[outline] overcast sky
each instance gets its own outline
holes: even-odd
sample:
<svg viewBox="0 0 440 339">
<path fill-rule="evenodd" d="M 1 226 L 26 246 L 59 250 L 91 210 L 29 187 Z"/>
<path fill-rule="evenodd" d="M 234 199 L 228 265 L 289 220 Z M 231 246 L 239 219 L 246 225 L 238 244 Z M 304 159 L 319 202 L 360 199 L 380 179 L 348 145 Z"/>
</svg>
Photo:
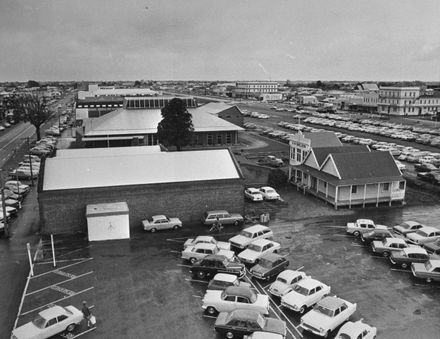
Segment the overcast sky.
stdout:
<svg viewBox="0 0 440 339">
<path fill-rule="evenodd" d="M 266 80 L 440 80 L 440 0 L 396 0 L 151 0 L 0 0 L 0 81 L 15 80 L 134 80 L 139 79 Z"/>
</svg>

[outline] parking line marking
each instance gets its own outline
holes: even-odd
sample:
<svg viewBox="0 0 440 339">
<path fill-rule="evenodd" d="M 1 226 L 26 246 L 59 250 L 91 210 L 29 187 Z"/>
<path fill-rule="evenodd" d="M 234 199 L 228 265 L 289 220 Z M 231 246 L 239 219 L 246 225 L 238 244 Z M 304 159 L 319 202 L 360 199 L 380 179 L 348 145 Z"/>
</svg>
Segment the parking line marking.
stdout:
<svg viewBox="0 0 440 339">
<path fill-rule="evenodd" d="M 77 258 L 75 259 L 70 259 L 60 260 L 56 260 L 57 263 L 69 262 L 76 261 L 82 261 L 90 258 Z M 53 260 L 49 260 L 47 261 L 36 262 L 33 264 L 53 264 Z"/>
<path fill-rule="evenodd" d="M 202 296 L 196 295 L 192 295 L 193 297 L 198 298 L 204 298 Z"/>
<path fill-rule="evenodd" d="M 22 316 L 31 313 L 48 306 L 54 304 L 58 303 L 57 302 L 65 300 L 73 296 L 75 296 L 81 294 L 90 290 L 94 288 L 93 286 L 91 287 L 90 287 L 81 291 L 77 292 L 73 295 L 67 296 L 64 297 L 46 304 L 42 306 L 40 306 L 31 310 L 20 314 L 20 316 Z"/>
<path fill-rule="evenodd" d="M 177 265 L 177 266 L 182 267 L 187 267 L 191 268 L 192 266 L 192 265 L 178 264 Z"/>
<path fill-rule="evenodd" d="M 215 319 L 218 317 L 207 315 L 204 314 L 203 317 Z"/>
<path fill-rule="evenodd" d="M 347 227 L 345 226 L 329 225 L 320 225 L 320 227 L 335 228 L 339 228 L 344 229 Z"/>
<path fill-rule="evenodd" d="M 95 271 L 92 271 L 85 273 L 74 277 L 74 278 L 67 279 L 61 282 L 47 286 L 38 290 L 27 293 L 26 296 L 28 296 L 42 291 L 64 283 L 80 278 L 89 274 L 93 273 Z"/>
<path fill-rule="evenodd" d="M 274 310 L 272 306 L 269 306 L 269 308 L 279 320 L 282 320 L 278 313 Z M 296 338 L 290 329 L 286 326 L 286 331 L 289 332 L 290 335 L 295 339 L 296 339 Z"/>
<path fill-rule="evenodd" d="M 57 285 L 54 285 L 49 288 L 51 289 L 58 292 L 62 293 L 66 295 L 71 296 L 75 295 L 75 292 L 71 290 L 61 287 Z"/>
<path fill-rule="evenodd" d="M 70 254 L 83 250 L 90 247 L 91 246 L 86 246 L 88 247 L 76 249 L 62 254 L 56 255 L 59 257 L 60 257 Z"/>
<path fill-rule="evenodd" d="M 54 273 L 59 275 L 62 276 L 69 278 L 73 278 L 77 276 L 76 275 L 66 272 L 65 272 L 61 270 L 57 270 L 59 271 L 54 271 Z"/>
<path fill-rule="evenodd" d="M 304 266 L 302 266 L 298 268 L 294 271 L 298 271 L 304 268 Z"/>
<path fill-rule="evenodd" d="M 335 234 L 330 236 L 339 237 L 346 237 L 349 235 L 341 234 Z"/>
<path fill-rule="evenodd" d="M 186 241 L 184 240 L 180 240 L 170 239 L 166 239 L 166 241 L 175 242 L 179 243 L 183 243 Z"/>
<path fill-rule="evenodd" d="M 366 247 L 364 248 L 369 247 L 369 246 L 353 243 L 351 243 L 351 246 L 356 247 Z"/>
<path fill-rule="evenodd" d="M 206 281 L 193 279 L 185 278 L 186 281 L 192 282 L 203 283 L 207 284 L 210 282 Z"/>
<path fill-rule="evenodd" d="M 412 272 L 408 270 L 400 269 L 390 268 L 391 271 L 401 272 L 410 273 Z"/>
<path fill-rule="evenodd" d="M 171 253 L 175 253 L 179 254 L 182 252 L 174 250 L 170 250 Z"/>
<path fill-rule="evenodd" d="M 32 279 L 38 277 L 51 273 L 54 273 L 56 271 L 79 264 L 92 260 L 94 258 L 88 258 L 88 259 L 68 265 L 64 266 L 60 268 L 56 268 L 56 269 L 45 272 L 38 275 L 34 275 L 32 278 Z"/>
</svg>

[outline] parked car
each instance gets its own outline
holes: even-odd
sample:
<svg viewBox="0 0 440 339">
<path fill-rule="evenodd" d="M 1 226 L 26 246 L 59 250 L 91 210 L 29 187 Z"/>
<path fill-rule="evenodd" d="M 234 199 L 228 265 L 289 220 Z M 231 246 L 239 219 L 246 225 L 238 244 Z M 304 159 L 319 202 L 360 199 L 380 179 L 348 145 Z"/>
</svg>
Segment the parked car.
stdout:
<svg viewBox="0 0 440 339">
<path fill-rule="evenodd" d="M 289 266 L 289 261 L 284 257 L 274 253 L 268 253 L 259 258 L 258 263 L 250 269 L 250 274 L 257 279 L 264 280 L 271 280 L 269 279 L 278 274 Z"/>
<path fill-rule="evenodd" d="M 244 194 L 246 198 L 252 201 L 263 201 L 263 197 L 261 193 L 258 189 L 250 187 L 250 188 L 245 189 L 245 190 Z"/>
<path fill-rule="evenodd" d="M 244 264 L 234 261 L 232 261 L 221 255 L 209 255 L 201 260 L 194 263 L 189 272 L 195 277 L 202 279 L 216 275 L 218 273 L 225 273 L 237 275 L 239 277 L 244 277 L 246 270 Z"/>
<path fill-rule="evenodd" d="M 214 277 L 209 283 L 207 289 L 208 290 L 224 290 L 228 287 L 233 286 L 245 286 L 250 287 L 250 284 L 242 281 L 235 275 L 231 274 L 219 273 L 217 273 Z"/>
<path fill-rule="evenodd" d="M 329 294 L 331 290 L 331 287 L 315 279 L 310 278 L 306 278 L 301 280 L 294 285 L 291 290 L 288 289 L 282 297 L 281 300 L 281 305 L 286 308 L 290 309 L 301 314 L 305 314 L 306 310 L 316 304 L 321 299 Z"/>
<path fill-rule="evenodd" d="M 282 297 L 287 291 L 292 289 L 294 284 L 298 282 L 303 279 L 310 278 L 304 272 L 287 269 L 283 271 L 278 275 L 276 279 L 270 286 L 268 290 L 271 295 L 278 297 Z"/>
<path fill-rule="evenodd" d="M 248 264 L 254 264 L 258 262 L 259 258 L 268 253 L 276 253 L 281 247 L 279 243 L 266 239 L 257 239 L 252 242 L 245 250 L 239 253 L 238 257 L 243 263 Z"/>
<path fill-rule="evenodd" d="M 422 244 L 434 241 L 440 238 L 440 231 L 436 228 L 427 226 L 427 227 L 420 228 L 420 229 L 413 233 L 411 233 L 407 235 L 408 241 L 414 244 Z"/>
<path fill-rule="evenodd" d="M 231 244 L 228 242 L 217 241 L 213 236 L 205 235 L 201 235 L 203 236 L 198 236 L 195 238 L 190 238 L 185 241 L 184 245 L 184 249 L 190 246 L 194 246 L 200 243 L 207 243 L 216 245 L 218 248 L 226 250 L 230 250 Z"/>
<path fill-rule="evenodd" d="M 301 317 L 300 326 L 305 330 L 313 333 L 316 335 L 323 337 L 328 338 L 331 332 L 350 318 L 355 312 L 357 307 L 357 303 L 352 303 L 337 297 L 326 297 L 317 303 L 317 304 L 311 311 Z"/>
<path fill-rule="evenodd" d="M 285 337 L 286 336 L 278 333 L 274 333 L 262 331 L 257 331 L 243 337 L 243 339 L 284 339 Z"/>
<path fill-rule="evenodd" d="M 409 247 L 415 247 L 415 245 L 413 245 L 407 244 L 405 240 L 400 238 L 384 238 L 383 240 L 379 241 L 372 241 L 371 246 L 373 253 L 383 255 L 384 257 L 388 257 L 393 252 L 397 252 Z"/>
<path fill-rule="evenodd" d="M 146 219 L 142 221 L 144 231 L 149 231 L 153 233 L 157 231 L 157 230 L 174 229 L 176 230 L 182 228 L 182 222 L 177 218 L 168 218 L 164 215 L 155 215 L 150 219 Z"/>
<path fill-rule="evenodd" d="M 286 329 L 286 323 L 277 318 L 265 317 L 260 313 L 253 311 L 240 309 L 230 312 L 221 312 L 216 319 L 214 327 L 217 332 L 225 335 L 228 339 L 237 338 L 241 338 L 245 335 L 262 331 L 267 333 L 268 332 L 278 334 L 285 338 L 287 330 Z M 269 336 L 264 336 L 262 337 L 258 337 L 258 339 L 276 339 Z"/>
<path fill-rule="evenodd" d="M 250 244 L 254 241 L 258 239 L 273 239 L 273 232 L 269 227 L 262 225 L 256 224 L 258 225 L 251 226 L 244 229 L 237 235 L 229 239 L 229 241 L 233 248 L 241 249 L 245 249 Z"/>
<path fill-rule="evenodd" d="M 202 223 L 205 225 L 212 225 L 217 219 L 218 218 L 220 223 L 223 225 L 229 224 L 238 225 L 244 222 L 243 216 L 237 213 L 229 213 L 225 210 L 215 210 L 213 211 L 207 211 L 202 218 Z"/>
<path fill-rule="evenodd" d="M 283 160 L 272 155 L 269 155 L 264 158 L 264 162 L 269 165 L 275 167 L 280 167 L 284 165 L 284 164 Z"/>
<path fill-rule="evenodd" d="M 266 186 L 262 187 L 259 190 L 262 195 L 264 200 L 279 200 L 280 198 L 280 196 L 272 187 Z"/>
<path fill-rule="evenodd" d="M 390 256 L 390 261 L 393 265 L 397 265 L 405 269 L 411 266 L 412 263 L 423 263 L 429 260 L 430 257 L 426 249 L 424 249 L 418 246 L 413 246 L 415 247 L 410 247 L 406 248 L 401 251 L 392 252 Z"/>
<path fill-rule="evenodd" d="M 375 223 L 372 220 L 368 219 L 358 219 L 354 222 L 351 222 L 347 223 L 346 229 L 346 233 L 351 234 L 357 237 L 363 233 L 369 232 L 375 229 L 376 227 Z"/>
<path fill-rule="evenodd" d="M 69 306 L 63 307 L 56 305 L 39 312 L 37 315 L 32 321 L 14 329 L 11 336 L 12 339 L 42 339 L 49 338 L 66 331 L 71 333 L 75 328 L 76 326 L 80 324 L 84 317 L 82 312 L 74 306 Z"/>
<path fill-rule="evenodd" d="M 404 235 L 405 236 L 410 233 L 414 232 L 423 227 L 425 227 L 424 225 L 416 221 L 405 221 L 398 225 L 393 226 L 393 231 L 398 234 Z"/>
<path fill-rule="evenodd" d="M 373 241 L 378 240 L 382 240 L 388 237 L 393 237 L 392 233 L 388 230 L 387 226 L 381 225 L 376 225 L 376 228 L 370 232 L 361 234 L 361 241 L 364 243 L 369 244 Z"/>
<path fill-rule="evenodd" d="M 440 172 L 436 171 L 433 171 L 429 172 L 419 172 L 417 173 L 417 177 L 424 181 L 428 182 L 432 184 L 436 184 L 436 185 L 440 184 Z"/>
<path fill-rule="evenodd" d="M 258 312 L 264 315 L 269 315 L 269 299 L 267 295 L 263 294 L 259 294 L 249 287 L 241 286 L 230 286 L 223 291 L 215 290 L 208 290 L 202 300 L 202 308 L 210 315 L 216 315 L 220 312 L 230 312 L 236 309 L 244 309 Z"/>
<path fill-rule="evenodd" d="M 8 173 L 11 178 L 18 179 L 22 179 L 26 180 L 35 179 L 38 177 L 38 172 L 34 171 L 30 172 L 30 169 L 26 168 L 21 168 L 23 169 L 16 168 L 18 169 L 13 170 Z"/>
<path fill-rule="evenodd" d="M 423 246 L 429 254 L 438 255 L 440 256 L 440 239 L 438 239 L 432 242 L 424 243 Z"/>
<path fill-rule="evenodd" d="M 212 254 L 217 255 L 221 255 L 225 257 L 230 260 L 234 260 L 235 254 L 233 251 L 221 249 L 214 244 L 208 243 L 198 243 L 197 245 L 191 246 L 186 247 L 182 252 L 181 258 L 185 260 L 189 260 L 192 265 L 197 261 L 207 256 Z"/>
<path fill-rule="evenodd" d="M 20 202 L 23 201 L 24 197 L 25 196 L 21 194 L 17 194 L 13 192 L 8 189 L 5 188 L 3 191 L 6 199 L 13 199 Z"/>
<path fill-rule="evenodd" d="M 28 185 L 23 184 L 19 181 L 14 180 L 10 180 L 5 182 L 4 186 L 12 190 L 11 187 L 16 189 L 20 192 L 28 193 L 30 190 L 30 186 Z"/>
<path fill-rule="evenodd" d="M 428 172 L 439 169 L 434 165 L 429 163 L 419 163 L 414 165 L 414 168 L 416 172 Z"/>
<path fill-rule="evenodd" d="M 366 324 L 361 320 L 357 320 L 359 321 L 353 322 L 349 321 L 342 326 L 336 335 L 335 339 L 375 339 L 377 334 L 377 328 Z"/>
<path fill-rule="evenodd" d="M 427 280 L 425 281 L 429 283 L 433 281 L 440 281 L 440 260 L 436 259 L 433 259 L 429 260 L 424 263 L 413 263 L 411 264 L 411 268 L 413 276 L 417 278 Z"/>
<path fill-rule="evenodd" d="M 17 200 L 10 198 L 5 198 L 5 206 L 8 206 L 16 208 L 17 210 L 21 208 L 21 203 Z M 2 205 L 1 203 L 0 205 Z"/>
</svg>

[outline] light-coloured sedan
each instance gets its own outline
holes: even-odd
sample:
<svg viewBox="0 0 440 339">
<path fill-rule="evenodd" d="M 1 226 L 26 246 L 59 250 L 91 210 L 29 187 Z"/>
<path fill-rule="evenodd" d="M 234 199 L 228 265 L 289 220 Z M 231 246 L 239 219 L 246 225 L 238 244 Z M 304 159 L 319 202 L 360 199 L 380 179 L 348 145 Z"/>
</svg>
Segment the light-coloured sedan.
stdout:
<svg viewBox="0 0 440 339">
<path fill-rule="evenodd" d="M 269 288 L 269 292 L 274 296 L 281 297 L 288 291 L 292 289 L 294 284 L 305 278 L 311 278 L 304 273 L 305 272 L 291 270 L 287 269 L 289 270 L 285 270 L 278 275 L 275 281 L 271 284 Z"/>
<path fill-rule="evenodd" d="M 246 198 L 252 201 L 263 201 L 263 196 L 259 190 L 251 187 L 246 189 L 245 190 L 244 194 Z"/>
<path fill-rule="evenodd" d="M 361 320 L 354 322 L 350 321 L 343 325 L 334 339 L 360 339 L 358 338 L 367 339 L 372 339 L 376 338 L 377 328 L 364 323 Z"/>
<path fill-rule="evenodd" d="M 263 186 L 265 187 L 261 187 L 259 190 L 265 200 L 278 200 L 280 199 L 280 195 L 276 192 L 276 190 L 271 187 L 267 186 Z"/>
<path fill-rule="evenodd" d="M 143 227 L 145 231 L 150 231 L 154 233 L 158 230 L 170 229 L 174 229 L 176 230 L 181 228 L 182 226 L 182 222 L 177 218 L 168 218 L 164 215 L 155 215 L 149 220 L 147 219 L 142 221 Z"/>
</svg>

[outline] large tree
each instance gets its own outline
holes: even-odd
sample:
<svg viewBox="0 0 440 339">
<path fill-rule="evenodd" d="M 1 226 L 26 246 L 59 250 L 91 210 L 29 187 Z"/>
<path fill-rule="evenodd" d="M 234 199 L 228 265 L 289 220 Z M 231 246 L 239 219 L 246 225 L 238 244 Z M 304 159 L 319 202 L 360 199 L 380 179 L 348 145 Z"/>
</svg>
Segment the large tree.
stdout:
<svg viewBox="0 0 440 339">
<path fill-rule="evenodd" d="M 191 142 L 192 136 L 194 130 L 192 122 L 192 116 L 188 111 L 185 102 L 178 98 L 173 98 L 161 111 L 163 119 L 162 119 L 157 128 L 158 141 L 166 146 L 176 146 L 177 151 L 181 151 L 182 147 L 186 146 Z"/>
<path fill-rule="evenodd" d="M 23 121 L 31 123 L 36 129 L 37 140 L 41 139 L 40 126 L 49 119 L 50 114 L 47 108 L 46 101 L 44 97 L 36 94 L 27 94 L 17 98 L 15 101 L 15 108 Z"/>
</svg>

